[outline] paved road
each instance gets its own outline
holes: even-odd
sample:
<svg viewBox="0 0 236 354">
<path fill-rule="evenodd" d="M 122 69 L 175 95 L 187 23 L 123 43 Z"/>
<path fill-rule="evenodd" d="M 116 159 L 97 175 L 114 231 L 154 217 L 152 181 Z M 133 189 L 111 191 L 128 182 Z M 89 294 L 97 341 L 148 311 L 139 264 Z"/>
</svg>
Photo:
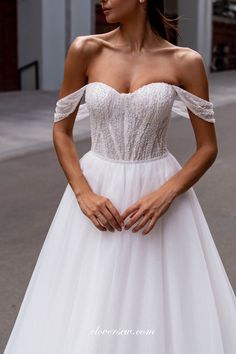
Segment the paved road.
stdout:
<svg viewBox="0 0 236 354">
<path fill-rule="evenodd" d="M 1 202 L 2 208 L 0 218 L 1 225 L 0 248 L 0 286 L 1 290 L 0 313 L 1 322 L 0 335 L 0 352 L 2 352 L 8 338 L 39 253 L 61 197 L 66 186 L 66 180 L 60 167 L 53 149 L 29 153 L 19 157 L 7 159 L 1 162 L 0 167 L 1 182 L 0 186 Z M 234 195 L 236 175 L 235 142 L 235 119 L 236 103 L 216 108 L 216 125 L 219 147 L 219 154 L 214 164 L 194 187 L 206 217 L 216 244 L 233 287 L 236 293 L 236 241 L 235 237 L 236 223 L 236 212 Z M 168 135 L 169 149 L 182 165 L 194 150 L 194 137 L 190 121 L 184 118 L 178 118 L 172 121 Z M 78 142 L 78 150 L 81 157 L 90 147 L 90 139 Z"/>
</svg>

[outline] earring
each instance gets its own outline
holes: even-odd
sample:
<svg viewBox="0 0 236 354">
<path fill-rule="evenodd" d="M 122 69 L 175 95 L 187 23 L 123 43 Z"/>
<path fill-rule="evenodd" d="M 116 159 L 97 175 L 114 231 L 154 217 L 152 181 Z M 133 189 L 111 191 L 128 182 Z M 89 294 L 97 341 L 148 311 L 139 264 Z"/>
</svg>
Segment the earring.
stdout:
<svg viewBox="0 0 236 354">
<path fill-rule="evenodd" d="M 140 4 L 144 4 L 144 8 L 146 11 L 147 5 L 147 4 L 146 0 L 139 0 Z"/>
</svg>

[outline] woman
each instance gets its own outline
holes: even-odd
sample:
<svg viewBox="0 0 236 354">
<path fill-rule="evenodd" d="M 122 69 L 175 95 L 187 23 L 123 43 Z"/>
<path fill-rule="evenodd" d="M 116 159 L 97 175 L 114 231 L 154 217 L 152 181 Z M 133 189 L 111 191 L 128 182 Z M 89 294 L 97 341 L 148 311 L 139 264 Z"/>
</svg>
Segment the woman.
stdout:
<svg viewBox="0 0 236 354">
<path fill-rule="evenodd" d="M 232 354 L 236 349 L 236 309 L 235 296 L 195 193 L 192 187 L 213 163 L 217 155 L 217 146 L 213 106 L 208 97 L 208 82 L 201 55 L 192 49 L 175 46 L 167 40 L 165 32 L 167 21 L 161 13 L 162 5 L 158 0 L 108 0 L 101 2 L 108 23 L 120 23 L 113 31 L 99 35 L 79 36 L 72 42 L 67 55 L 60 97 L 56 106 L 53 130 L 53 140 L 59 161 L 69 181 L 39 256 L 14 327 L 4 354 L 155 354 Z M 166 134 L 176 95 L 187 109 L 196 139 L 196 151 L 182 167 L 167 148 Z M 80 160 L 73 139 L 73 127 L 79 107 L 86 107 L 90 118 L 92 144 L 90 149 Z M 81 99 L 85 93 L 85 103 L 80 105 Z"/>
</svg>

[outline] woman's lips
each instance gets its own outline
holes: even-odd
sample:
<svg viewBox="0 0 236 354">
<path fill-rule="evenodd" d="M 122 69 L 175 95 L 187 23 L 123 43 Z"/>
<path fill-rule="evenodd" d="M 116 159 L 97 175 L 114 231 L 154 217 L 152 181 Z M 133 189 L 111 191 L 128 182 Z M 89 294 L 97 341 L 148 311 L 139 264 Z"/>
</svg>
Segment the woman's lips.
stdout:
<svg viewBox="0 0 236 354">
<path fill-rule="evenodd" d="M 103 9 L 103 13 L 105 13 L 106 14 L 107 12 L 108 14 L 111 9 Z"/>
</svg>

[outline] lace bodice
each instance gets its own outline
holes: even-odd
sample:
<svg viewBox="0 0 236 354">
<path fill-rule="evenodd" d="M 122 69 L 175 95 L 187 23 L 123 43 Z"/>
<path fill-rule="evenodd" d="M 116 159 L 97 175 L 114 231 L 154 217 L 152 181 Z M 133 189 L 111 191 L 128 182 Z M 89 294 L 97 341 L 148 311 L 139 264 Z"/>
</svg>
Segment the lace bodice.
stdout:
<svg viewBox="0 0 236 354">
<path fill-rule="evenodd" d="M 68 95 L 57 101 L 54 116 L 54 122 L 57 122 L 69 116 L 77 107 L 80 104 L 77 116 L 80 121 L 80 114 L 90 118 L 92 150 L 100 155 L 111 159 L 131 161 L 136 160 L 145 160 L 164 156 L 168 153 L 166 135 L 171 116 L 173 112 L 189 118 L 187 108 L 194 113 L 197 117 L 215 124 L 213 103 L 205 100 L 175 85 L 162 82 L 151 83 L 143 86 L 131 93 L 121 93 L 105 83 L 99 82 L 91 82 L 82 87 L 78 90 Z M 85 103 L 80 105 L 84 93 L 85 95 Z"/>
</svg>

